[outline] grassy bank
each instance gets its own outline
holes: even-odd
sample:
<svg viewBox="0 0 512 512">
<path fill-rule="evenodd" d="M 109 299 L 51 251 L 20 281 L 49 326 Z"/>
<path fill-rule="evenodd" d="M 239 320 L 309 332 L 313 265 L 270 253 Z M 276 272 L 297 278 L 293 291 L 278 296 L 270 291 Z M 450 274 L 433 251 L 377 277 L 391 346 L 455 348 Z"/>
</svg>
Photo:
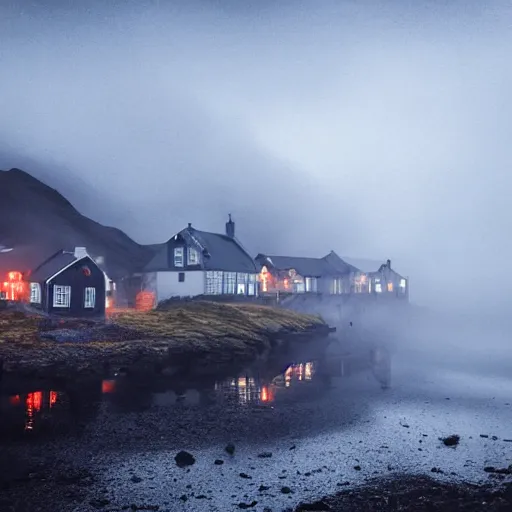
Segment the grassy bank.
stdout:
<svg viewBox="0 0 512 512">
<path fill-rule="evenodd" d="M 46 377 L 67 376 L 71 374 L 100 373 L 120 367 L 158 371 L 196 370 L 204 372 L 207 368 L 212 371 L 223 365 L 249 361 L 275 344 L 279 338 L 301 333 L 324 334 L 327 326 L 320 318 L 277 308 L 245 304 L 223 304 L 207 302 L 197 302 L 174 306 L 162 311 L 140 312 L 134 311 L 113 313 L 104 324 L 77 320 L 65 320 L 57 324 L 49 323 L 34 315 L 8 311 L 0 312 L 0 357 L 3 361 L 4 375 L 8 373 Z M 56 331 L 72 340 L 74 335 L 86 333 L 92 341 L 56 342 L 47 338 L 49 331 Z"/>
</svg>

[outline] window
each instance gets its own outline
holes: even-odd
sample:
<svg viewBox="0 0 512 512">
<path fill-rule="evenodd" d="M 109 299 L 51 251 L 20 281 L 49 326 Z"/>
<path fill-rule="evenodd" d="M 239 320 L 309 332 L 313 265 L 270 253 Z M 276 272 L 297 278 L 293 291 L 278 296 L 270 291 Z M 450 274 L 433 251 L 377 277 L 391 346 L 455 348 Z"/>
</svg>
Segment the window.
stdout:
<svg viewBox="0 0 512 512">
<path fill-rule="evenodd" d="M 387 291 L 389 292 L 393 292 L 393 284 L 392 282 L 388 282 L 387 285 Z"/>
<path fill-rule="evenodd" d="M 317 278 L 315 277 L 306 277 L 305 280 L 305 286 L 306 292 L 316 292 L 317 290 Z"/>
<path fill-rule="evenodd" d="M 85 288 L 84 301 L 84 308 L 94 308 L 95 306 L 95 288 L 93 287 L 87 287 Z"/>
<path fill-rule="evenodd" d="M 185 273 L 183 272 L 179 272 L 178 275 L 178 281 L 181 282 L 185 282 Z"/>
<path fill-rule="evenodd" d="M 188 248 L 188 260 L 187 264 L 190 265 L 199 265 L 200 261 L 199 260 L 199 252 L 194 248 Z"/>
<path fill-rule="evenodd" d="M 403 277 L 400 281 L 400 288 L 402 292 L 405 292 L 406 288 L 406 279 L 403 279 Z"/>
<path fill-rule="evenodd" d="M 246 273 L 238 273 L 237 276 L 237 294 L 245 295 L 246 294 L 247 286 L 249 275 Z"/>
<path fill-rule="evenodd" d="M 36 304 L 40 304 L 41 302 L 41 288 L 39 283 L 30 283 L 30 303 Z"/>
<path fill-rule="evenodd" d="M 223 272 L 219 271 L 206 271 L 205 291 L 206 295 L 217 295 L 222 294 L 222 284 Z"/>
<path fill-rule="evenodd" d="M 176 247 L 174 250 L 174 266 L 177 267 L 183 267 L 184 265 L 184 248 L 182 247 Z"/>
<path fill-rule="evenodd" d="M 381 293 L 382 291 L 382 286 L 380 282 L 380 278 L 376 278 L 375 281 L 375 292 L 377 293 Z"/>
<path fill-rule="evenodd" d="M 53 285 L 53 307 L 61 307 L 66 308 L 70 307 L 71 286 Z"/>
<path fill-rule="evenodd" d="M 247 293 L 249 296 L 253 296 L 257 294 L 256 291 L 256 285 L 258 277 L 258 275 L 254 274 L 249 274 L 248 279 L 248 289 Z"/>
<path fill-rule="evenodd" d="M 223 291 L 224 294 L 235 294 L 236 284 L 236 272 L 224 272 Z"/>
</svg>

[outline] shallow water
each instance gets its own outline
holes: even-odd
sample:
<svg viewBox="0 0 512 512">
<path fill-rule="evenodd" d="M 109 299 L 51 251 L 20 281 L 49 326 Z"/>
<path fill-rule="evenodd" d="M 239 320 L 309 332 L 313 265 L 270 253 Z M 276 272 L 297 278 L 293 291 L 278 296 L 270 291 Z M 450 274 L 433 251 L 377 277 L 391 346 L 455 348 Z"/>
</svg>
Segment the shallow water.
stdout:
<svg viewBox="0 0 512 512">
<path fill-rule="evenodd" d="M 239 503 L 258 502 L 252 510 L 279 510 L 344 488 L 361 484 L 371 478 L 402 473 L 431 475 L 437 478 L 477 482 L 488 481 L 489 475 L 483 471 L 484 466 L 504 467 L 512 462 L 512 423 L 512 378 L 502 373 L 476 372 L 469 364 L 441 365 L 412 349 L 397 352 L 392 361 L 391 389 L 383 389 L 368 358 L 344 361 L 334 349 L 309 360 L 294 358 L 261 363 L 241 374 L 217 381 L 193 382 L 167 380 L 142 382 L 120 375 L 89 387 L 58 395 L 50 408 L 51 394 L 44 394 L 35 401 L 44 405 L 35 414 L 32 394 L 32 429 L 27 430 L 26 396 L 17 405 L 8 401 L 1 412 L 26 409 L 17 420 L 16 432 L 37 445 L 48 437 L 63 439 L 59 449 L 65 452 L 67 434 L 79 434 L 83 448 L 73 448 L 72 455 L 93 469 L 100 481 L 90 492 L 95 497 L 101 488 L 113 507 L 149 504 L 159 505 L 161 510 L 239 510 Z M 174 456 L 181 448 L 192 452 L 197 462 L 187 470 L 176 466 Z M 461 435 L 460 444 L 455 448 L 445 447 L 439 438 L 452 434 Z M 233 457 L 223 450 L 230 440 L 237 446 Z M 74 511 L 91 510 L 88 504 L 74 506 Z M 258 458 L 260 452 L 272 452 L 271 458 Z M 215 459 L 223 459 L 224 465 L 214 465 Z M 444 473 L 430 473 L 435 466 Z M 286 486 L 292 492 L 284 494 L 281 489 Z"/>
</svg>

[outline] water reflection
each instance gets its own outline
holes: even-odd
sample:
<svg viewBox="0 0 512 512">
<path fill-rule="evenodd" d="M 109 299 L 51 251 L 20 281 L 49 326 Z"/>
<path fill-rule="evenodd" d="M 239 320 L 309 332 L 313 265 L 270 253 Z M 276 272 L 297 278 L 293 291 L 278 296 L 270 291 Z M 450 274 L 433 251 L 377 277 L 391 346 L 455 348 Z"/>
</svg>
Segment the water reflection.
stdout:
<svg viewBox="0 0 512 512">
<path fill-rule="evenodd" d="M 102 402 L 109 414 L 120 414 L 148 410 L 154 407 L 207 407 L 213 404 L 247 407 L 256 406 L 278 407 L 282 404 L 304 400 L 314 400 L 337 384 L 339 380 L 366 369 L 370 369 L 382 386 L 389 384 L 390 360 L 386 353 L 378 352 L 361 359 L 351 359 L 340 357 L 322 357 L 316 360 L 288 363 L 278 360 L 270 361 L 251 368 L 242 374 L 223 380 L 179 380 L 163 376 L 152 376 L 145 380 L 124 375 L 112 378 L 74 385 L 65 389 L 41 388 L 18 394 L 0 394 L 0 436 L 4 439 L 13 435 L 25 435 L 34 436 L 41 433 L 60 433 L 82 427 L 94 418 Z"/>
<path fill-rule="evenodd" d="M 31 392 L 6 396 L 0 396 L 0 409 L 2 416 L 0 421 L 1 433 L 6 429 L 13 429 L 29 433 L 37 429 L 42 422 L 56 420 L 68 404 L 68 398 L 65 392 L 50 389 L 48 390 L 39 390 Z"/>
</svg>

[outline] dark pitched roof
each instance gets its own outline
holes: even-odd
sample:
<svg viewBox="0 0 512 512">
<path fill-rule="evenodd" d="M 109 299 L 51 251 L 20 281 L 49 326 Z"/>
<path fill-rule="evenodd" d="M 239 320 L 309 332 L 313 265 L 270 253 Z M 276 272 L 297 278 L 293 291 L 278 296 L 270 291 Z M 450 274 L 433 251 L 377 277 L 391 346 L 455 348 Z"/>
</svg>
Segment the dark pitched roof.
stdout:
<svg viewBox="0 0 512 512">
<path fill-rule="evenodd" d="M 270 256 L 261 254 L 257 256 L 257 260 L 263 265 L 267 262 L 275 269 L 281 271 L 286 271 L 292 269 L 296 270 L 299 275 L 306 277 L 318 277 L 337 274 L 336 270 L 322 258 L 299 257 L 279 256 Z"/>
<path fill-rule="evenodd" d="M 204 269 L 209 270 L 230 271 L 244 273 L 258 273 L 257 267 L 253 259 L 236 239 L 226 235 L 201 231 L 191 227 L 182 230 L 177 234 L 183 237 L 187 244 L 198 249 L 203 255 Z M 168 247 L 168 243 L 163 243 L 150 246 L 154 252 L 154 256 L 144 268 L 144 271 L 160 271 L 168 269 L 168 258 L 167 253 Z"/>
<path fill-rule="evenodd" d="M 35 282 L 42 282 L 52 277 L 61 270 L 75 261 L 77 261 L 73 253 L 65 252 L 61 250 L 54 254 L 43 262 L 28 275 L 28 280 Z"/>
<path fill-rule="evenodd" d="M 358 268 L 341 258 L 338 254 L 332 251 L 323 258 L 326 262 L 330 265 L 340 274 L 346 274 L 352 272 L 357 272 Z"/>
</svg>

